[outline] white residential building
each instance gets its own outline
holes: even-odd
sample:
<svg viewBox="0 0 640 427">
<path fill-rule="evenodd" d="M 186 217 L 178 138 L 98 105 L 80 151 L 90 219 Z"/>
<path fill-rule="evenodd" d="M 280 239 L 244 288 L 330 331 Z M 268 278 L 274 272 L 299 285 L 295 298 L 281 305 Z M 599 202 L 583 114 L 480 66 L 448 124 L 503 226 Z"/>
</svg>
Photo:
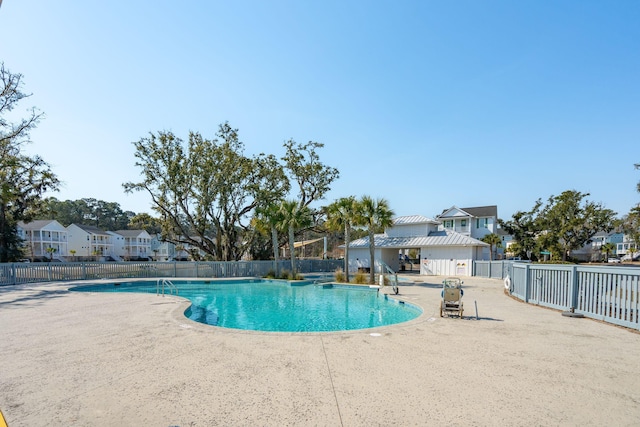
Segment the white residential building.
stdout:
<svg viewBox="0 0 640 427">
<path fill-rule="evenodd" d="M 629 260 L 636 257 L 640 252 L 640 248 L 637 247 L 636 243 L 632 241 L 628 235 L 624 235 L 623 241 L 617 244 L 616 251 L 616 255 L 620 256 L 624 260 Z"/>
<path fill-rule="evenodd" d="M 36 220 L 28 223 L 18 222 L 18 235 L 23 241 L 26 256 L 31 259 L 52 259 L 62 260 L 68 253 L 68 236 L 67 229 L 56 220 Z"/>
<path fill-rule="evenodd" d="M 513 237 L 504 230 L 502 228 L 498 228 L 496 233 L 500 238 L 501 242 L 499 248 L 496 248 L 497 259 L 505 259 L 506 254 L 510 253 L 510 246 L 515 243 Z"/>
<path fill-rule="evenodd" d="M 181 243 L 177 244 L 161 240 L 161 235 L 155 235 L 151 240 L 151 244 L 150 249 L 152 258 L 157 261 L 182 261 L 193 260 L 193 254 L 196 253 L 199 258 L 203 260 L 206 256 L 206 253 L 201 249 L 188 243 Z M 198 236 L 192 236 L 191 239 L 195 240 L 199 240 Z"/>
<path fill-rule="evenodd" d="M 441 229 L 452 231 L 477 239 L 482 239 L 486 234 L 497 233 L 498 227 L 498 222 L 497 205 L 480 207 L 460 208 L 454 206 L 444 211 L 435 218 L 442 224 Z"/>
<path fill-rule="evenodd" d="M 113 238 L 109 233 L 98 228 L 97 227 L 77 224 L 72 224 L 67 227 L 68 235 L 68 244 L 69 250 L 74 250 L 76 257 L 84 258 L 87 257 L 109 257 L 114 255 Z"/>
<path fill-rule="evenodd" d="M 152 236 L 150 249 L 151 247 L 152 256 L 155 261 L 167 261 L 174 260 L 176 256 L 175 245 L 170 242 L 161 240 L 160 234 Z"/>
<path fill-rule="evenodd" d="M 153 254 L 151 248 L 151 241 L 152 239 L 148 232 L 144 230 L 119 230 L 114 232 L 110 231 L 106 232 L 112 236 L 113 250 L 113 255 L 125 260 L 129 260 L 150 259 Z"/>
<path fill-rule="evenodd" d="M 623 242 L 623 234 L 615 232 L 606 232 L 602 231 L 597 233 L 581 248 L 571 252 L 571 256 L 582 261 L 602 261 L 605 257 L 602 251 L 603 244 L 612 243 L 616 249 L 609 256 L 613 256 L 617 254 L 617 246 Z"/>
</svg>

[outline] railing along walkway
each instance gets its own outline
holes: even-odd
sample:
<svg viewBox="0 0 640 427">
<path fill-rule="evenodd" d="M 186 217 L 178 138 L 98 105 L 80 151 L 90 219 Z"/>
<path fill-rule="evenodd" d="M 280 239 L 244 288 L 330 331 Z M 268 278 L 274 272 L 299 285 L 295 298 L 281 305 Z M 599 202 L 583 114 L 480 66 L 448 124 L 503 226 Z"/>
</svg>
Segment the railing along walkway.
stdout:
<svg viewBox="0 0 640 427">
<path fill-rule="evenodd" d="M 490 263 L 477 261 L 474 266 L 475 276 L 502 278 L 510 294 L 524 302 L 581 314 L 587 317 L 630 328 L 640 330 L 640 268 L 620 266 L 589 266 L 534 264 L 515 262 Z M 490 273 L 500 271 L 500 275 Z"/>
</svg>

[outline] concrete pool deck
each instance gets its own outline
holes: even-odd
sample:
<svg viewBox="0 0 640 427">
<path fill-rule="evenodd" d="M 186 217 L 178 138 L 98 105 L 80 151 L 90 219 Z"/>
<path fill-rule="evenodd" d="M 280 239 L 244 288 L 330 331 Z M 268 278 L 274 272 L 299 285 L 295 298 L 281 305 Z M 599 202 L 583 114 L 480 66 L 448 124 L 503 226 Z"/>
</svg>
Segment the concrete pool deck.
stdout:
<svg viewBox="0 0 640 427">
<path fill-rule="evenodd" d="M 0 288 L 0 406 L 10 427 L 33 426 L 299 426 L 546 425 L 604 425 L 627 426 L 640 424 L 640 333 L 591 320 L 563 317 L 559 312 L 521 303 L 505 295 L 501 280 L 465 277 L 465 319 L 438 317 L 442 277 L 408 276 L 423 283 L 401 284 L 399 298 L 423 307 L 424 314 L 417 319 L 403 324 L 366 330 L 332 333 L 264 333 L 223 329 L 191 322 L 182 315 L 190 303 L 177 297 L 121 293 L 75 293 L 66 291 L 73 283 L 43 284 Z"/>
</svg>

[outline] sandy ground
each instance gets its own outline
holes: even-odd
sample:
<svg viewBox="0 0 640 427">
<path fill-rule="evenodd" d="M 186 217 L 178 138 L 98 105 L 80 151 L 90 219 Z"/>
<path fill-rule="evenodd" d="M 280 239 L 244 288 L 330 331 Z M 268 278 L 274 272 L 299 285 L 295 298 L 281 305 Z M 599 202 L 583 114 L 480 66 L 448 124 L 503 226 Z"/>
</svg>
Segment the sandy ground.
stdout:
<svg viewBox="0 0 640 427">
<path fill-rule="evenodd" d="M 504 295 L 502 281 L 476 278 L 465 279 L 465 319 L 439 318 L 440 277 L 421 277 L 426 282 L 401 286 L 401 298 L 421 306 L 425 313 L 416 320 L 399 325 L 351 332 L 302 334 L 243 332 L 193 323 L 181 314 L 190 304 L 179 298 L 129 294 L 68 293 L 69 283 L 0 288 L 0 406 L 10 427 L 65 426 L 412 426 L 432 425 L 465 426 L 640 425 L 640 333 L 590 320 L 563 317 L 559 312 L 523 304 Z"/>
</svg>

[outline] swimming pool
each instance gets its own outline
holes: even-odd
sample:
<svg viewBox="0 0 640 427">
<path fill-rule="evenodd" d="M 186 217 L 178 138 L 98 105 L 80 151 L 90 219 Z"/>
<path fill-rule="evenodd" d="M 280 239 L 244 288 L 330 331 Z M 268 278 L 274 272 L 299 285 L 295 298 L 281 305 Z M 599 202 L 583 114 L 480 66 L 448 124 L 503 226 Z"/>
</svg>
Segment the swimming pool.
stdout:
<svg viewBox="0 0 640 427">
<path fill-rule="evenodd" d="M 189 299 L 193 304 L 185 311 L 185 316 L 194 321 L 215 326 L 236 329 L 279 332 L 320 332 L 364 329 L 406 322 L 419 316 L 423 311 L 416 306 L 397 300 L 368 287 L 331 284 L 293 284 L 289 282 L 253 279 L 243 280 L 171 281 L 178 290 L 178 296 Z M 75 287 L 69 290 L 85 292 L 120 292 L 157 293 L 157 281 L 140 281 L 86 285 Z"/>
</svg>

